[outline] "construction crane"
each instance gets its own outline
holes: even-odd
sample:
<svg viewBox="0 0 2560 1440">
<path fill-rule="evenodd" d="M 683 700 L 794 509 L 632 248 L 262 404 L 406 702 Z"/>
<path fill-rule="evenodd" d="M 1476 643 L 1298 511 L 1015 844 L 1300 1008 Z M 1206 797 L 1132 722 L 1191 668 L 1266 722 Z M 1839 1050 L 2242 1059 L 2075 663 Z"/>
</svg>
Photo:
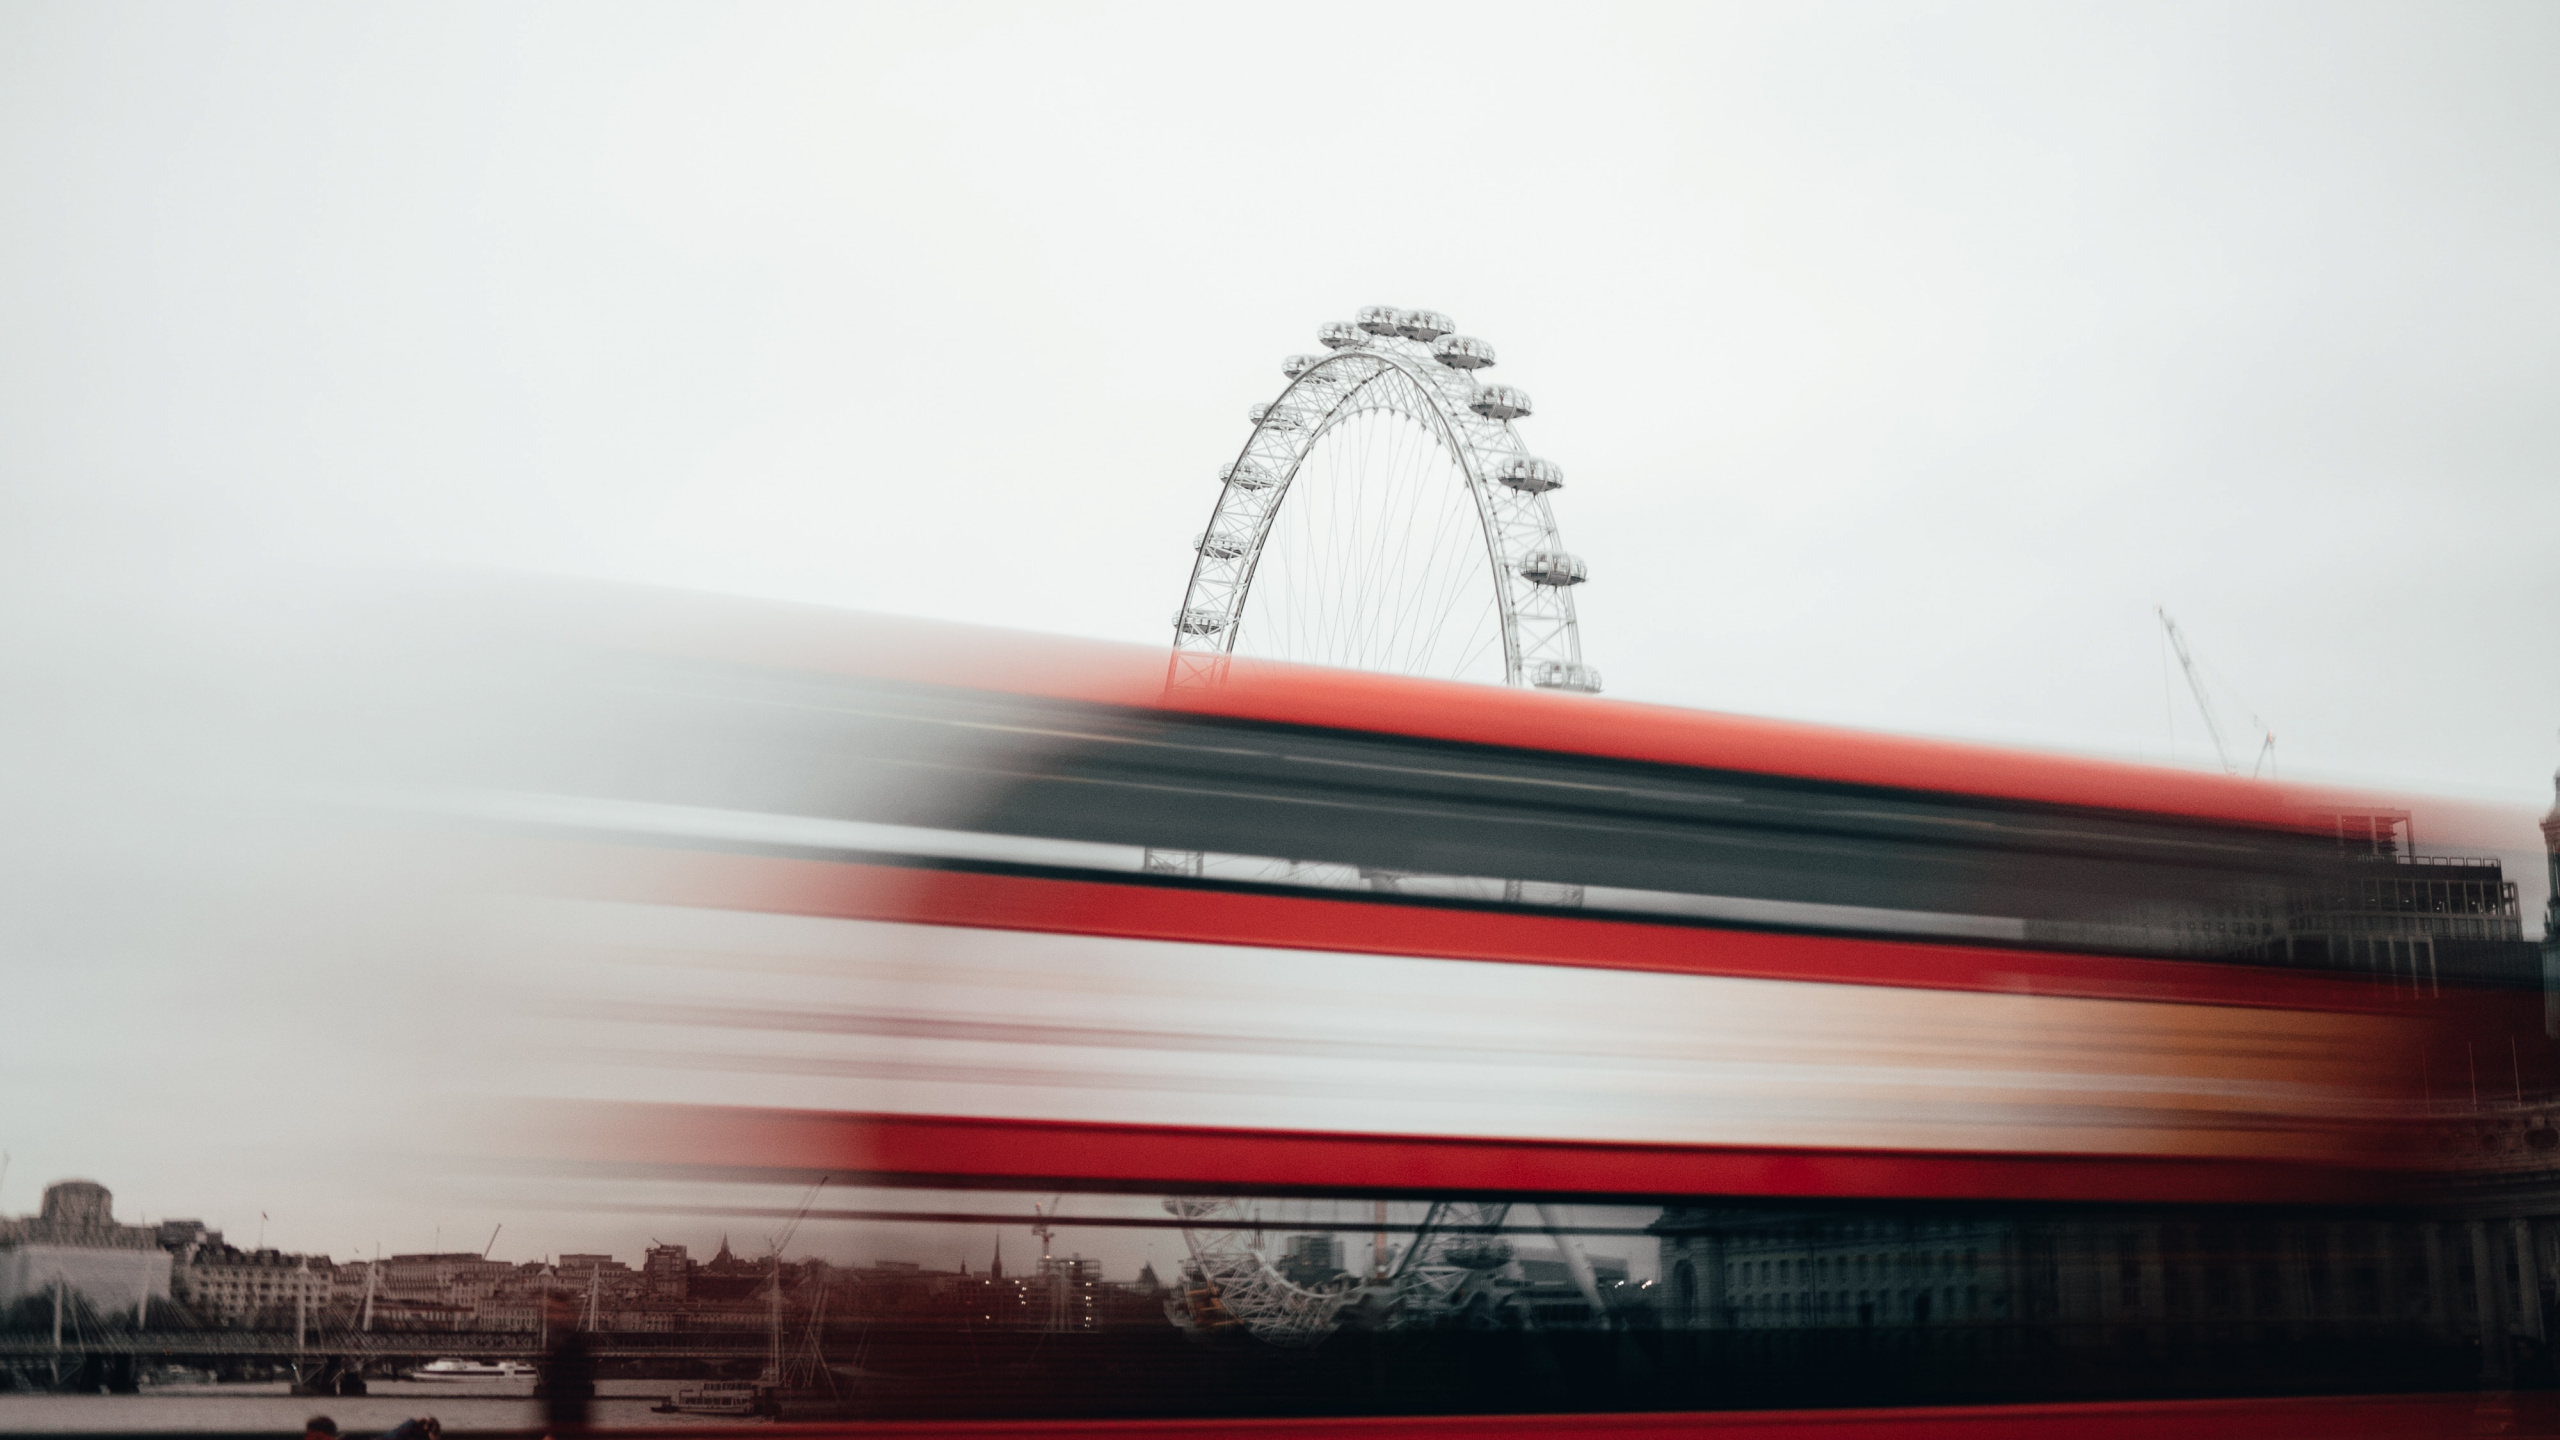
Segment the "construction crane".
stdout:
<svg viewBox="0 0 2560 1440">
<path fill-rule="evenodd" d="M 1035 1220 L 1029 1230 L 1040 1242 L 1042 1254 L 1040 1267 L 1047 1289 L 1047 1314 L 1043 1328 L 1050 1333 L 1061 1333 L 1070 1328 L 1068 1297 L 1064 1273 L 1056 1263 L 1051 1248 L 1053 1224 L 1063 1198 L 1063 1194 L 1053 1196 L 1045 1208 L 1035 1201 L 1033 1205 Z"/>
<path fill-rule="evenodd" d="M 2193 657 L 2182 632 L 2163 607 L 2155 605 L 2155 610 L 2181 666 L 2220 764 L 2227 775 L 2237 776 L 2239 772 L 2225 742 L 2221 723 L 2211 703 L 2200 668 Z M 2275 734 L 2252 714 L 2252 724 L 2262 731 L 2263 739 L 2249 777 L 2258 778 L 2263 770 L 2272 779 Z"/>
<path fill-rule="evenodd" d="M 822 1175 L 812 1186 L 784 1230 L 770 1240 L 770 1252 L 777 1260 L 784 1249 L 795 1236 L 822 1190 L 832 1177 Z"/>
<path fill-rule="evenodd" d="M 1031 1234 L 1040 1242 L 1043 1262 L 1051 1259 L 1051 1246 L 1052 1228 L 1049 1221 L 1064 1196 L 1054 1196 L 1046 1208 L 1039 1202 L 1033 1201 L 1034 1223 L 1029 1227 Z"/>
<path fill-rule="evenodd" d="M 822 1175 L 812 1186 L 788 1224 L 777 1236 L 771 1237 L 769 1250 L 771 1311 L 769 1337 L 768 1383 L 778 1388 L 784 1382 L 782 1328 L 783 1305 L 782 1254 L 804 1221 L 830 1176 Z"/>
</svg>

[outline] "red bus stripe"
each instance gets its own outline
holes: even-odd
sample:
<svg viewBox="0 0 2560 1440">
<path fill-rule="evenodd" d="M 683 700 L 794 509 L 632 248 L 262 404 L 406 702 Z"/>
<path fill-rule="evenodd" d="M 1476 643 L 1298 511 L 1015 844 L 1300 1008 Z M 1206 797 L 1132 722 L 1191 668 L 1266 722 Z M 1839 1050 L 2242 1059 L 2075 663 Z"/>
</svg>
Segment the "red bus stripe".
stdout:
<svg viewBox="0 0 2560 1440">
<path fill-rule="evenodd" d="M 579 893 L 644 902 L 844 918 L 1284 949 L 1303 949 L 1877 986 L 2366 1013 L 2406 1013 L 2408 1001 L 2364 982 L 2240 965 L 2068 954 L 1934 942 L 1809 935 L 1390 903 L 1076 880 L 634 846 L 583 849 L 600 864 L 582 866 L 569 882 Z"/>
<path fill-rule="evenodd" d="M 2243 780 L 2205 773 L 1531 690 L 1247 660 L 1232 661 L 1225 684 L 1167 692 L 1165 649 L 725 597 L 634 589 L 602 602 L 576 594 L 561 614 L 574 635 L 619 647 L 719 661 L 1112 705 L 1889 788 L 2215 820 L 2265 827 L 2301 827 L 2320 812 L 2405 808 L 2404 803 L 2342 790 Z"/>
<path fill-rule="evenodd" d="M 2424 1440 L 2428 1437 L 2560 1435 L 2560 1406 L 2544 1392 L 2494 1392 L 2478 1394 L 2336 1396 L 1808 1411 L 1180 1420 L 893 1422 L 651 1432 L 670 1436 L 747 1434 L 863 1437 L 867 1440 L 977 1440 L 982 1437 L 1036 1436 L 1075 1440 L 1328 1440 L 1332 1437 L 1414 1437 L 1418 1440 L 1496 1440 L 1500 1437 L 1552 1437 L 1556 1440 L 1690 1440 L 1729 1436 L 1737 1440 L 2136 1440 L 2167 1436 L 2198 1440 Z"/>
<path fill-rule="evenodd" d="M 1714 1196 L 2228 1203 L 2382 1202 L 2406 1195 L 2409 1177 L 2266 1160 L 1831 1150 L 1433 1137 L 595 1102 L 560 1102 L 521 1138 L 544 1160 L 841 1176 L 859 1183 L 966 1188 L 1112 1188 L 1158 1193 L 1298 1193 L 1535 1195 L 1646 1198 Z"/>
</svg>

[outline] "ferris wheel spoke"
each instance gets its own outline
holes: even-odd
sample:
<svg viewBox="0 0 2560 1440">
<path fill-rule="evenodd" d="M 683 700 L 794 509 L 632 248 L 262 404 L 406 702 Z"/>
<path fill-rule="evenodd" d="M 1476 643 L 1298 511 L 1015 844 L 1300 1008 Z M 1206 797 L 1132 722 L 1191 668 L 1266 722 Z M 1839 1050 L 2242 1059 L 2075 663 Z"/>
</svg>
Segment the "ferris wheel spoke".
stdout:
<svg viewBox="0 0 2560 1440">
<path fill-rule="evenodd" d="M 1433 532 L 1425 549 L 1426 561 L 1412 588 L 1411 612 L 1399 617 L 1400 626 L 1417 624 L 1425 614 L 1430 615 L 1422 657 L 1425 662 L 1437 645 L 1439 631 L 1461 594 L 1448 583 L 1453 577 L 1439 572 L 1457 569 L 1448 548 L 1453 519 L 1461 513 L 1456 505 L 1444 504 L 1438 508 Z M 1463 473 L 1456 478 L 1463 486 Z"/>
<path fill-rule="evenodd" d="M 1403 494 L 1401 503 L 1390 512 L 1380 537 L 1379 573 L 1382 607 L 1387 607 L 1391 621 L 1382 630 L 1389 640 L 1412 634 L 1401 626 L 1403 602 L 1412 575 L 1407 567 L 1393 564 L 1387 557 L 1394 552 L 1412 556 L 1413 529 L 1421 498 L 1418 492 L 1423 476 L 1418 472 L 1425 459 L 1418 454 L 1415 459 L 1401 463 L 1396 473 Z M 1417 453 L 1426 447 L 1410 443 L 1414 437 L 1407 435 L 1408 447 Z M 1429 567 L 1430 557 L 1427 551 L 1421 554 L 1425 570 Z"/>
<path fill-rule="evenodd" d="M 1382 463 L 1363 474 L 1362 535 L 1353 560 L 1359 580 L 1356 629 L 1347 639 L 1368 655 L 1376 655 L 1392 644 L 1394 637 L 1376 618 L 1392 579 L 1390 554 L 1396 509 L 1402 497 L 1410 438 L 1405 428 L 1383 413 L 1374 419 L 1381 437 Z"/>
</svg>

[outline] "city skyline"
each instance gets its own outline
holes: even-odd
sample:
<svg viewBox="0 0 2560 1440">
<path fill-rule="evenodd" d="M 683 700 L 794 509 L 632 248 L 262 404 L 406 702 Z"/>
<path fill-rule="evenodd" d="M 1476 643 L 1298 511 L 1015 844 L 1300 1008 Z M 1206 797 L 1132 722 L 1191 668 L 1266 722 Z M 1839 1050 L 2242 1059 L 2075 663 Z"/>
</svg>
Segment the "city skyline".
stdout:
<svg viewBox="0 0 2560 1440">
<path fill-rule="evenodd" d="M 511 1222 L 495 1221 L 488 1249 L 448 1246 L 445 1241 L 469 1238 L 432 1228 L 425 1243 L 408 1248 L 371 1240 L 343 1247 L 283 1241 L 330 1227 L 301 1220 L 278 1226 L 273 1212 L 255 1215 L 245 1230 L 214 1214 L 193 1212 L 182 1203 L 165 1214 L 130 1204 L 124 1191 L 108 1183 L 118 1198 L 119 1222 L 140 1227 L 195 1221 L 239 1251 L 309 1255 L 343 1263 L 443 1255 L 482 1255 L 511 1263 L 549 1263 L 554 1255 L 606 1253 L 621 1259 L 620 1249 L 595 1250 L 592 1244 L 563 1244 L 537 1253 L 501 1254 Z M 985 1232 L 987 1239 L 955 1245 L 944 1238 L 880 1245 L 880 1258 L 901 1261 L 938 1251 L 948 1254 L 945 1263 L 929 1268 L 983 1272 L 1017 1229 L 1015 1262 L 1038 1259 L 1037 1216 L 1026 1216 L 1020 1225 L 944 1227 L 950 1233 Z M 718 1221 L 687 1219 L 688 1231 L 661 1222 L 640 1231 L 598 1226 L 590 1233 L 639 1236 L 623 1243 L 635 1252 L 666 1243 L 706 1256 L 724 1247 L 764 1262 L 771 1255 L 770 1233 L 755 1228 L 756 1221 L 742 1217 L 742 1223 L 725 1226 Z M 840 1264 L 854 1264 L 858 1241 L 827 1236 L 829 1226 L 846 1224 L 815 1216 L 815 1229 L 807 1227 L 782 1258 L 789 1264 L 817 1258 Z M 0 1181 L 0 1223 L 35 1216 L 35 1205 L 18 1212 L 4 1181 Z M 92 1175 L 55 1176 L 34 1186 L 36 1194 L 58 1183 L 99 1183 Z M 861 1227 L 895 1235 L 902 1227 L 872 1222 Z M 1138 1263 L 1154 1263 L 1156 1246 L 1149 1246 Z M 1078 1228 L 1070 1218 L 1050 1222 L 1062 1229 Z"/>
<path fill-rule="evenodd" d="M 1165 1213 L 1153 1200 L 1088 1194 L 1075 1196 L 1078 1214 L 1057 1208 L 1022 1225 L 830 1221 L 813 1210 L 778 1256 L 786 1267 L 818 1262 L 846 1269 L 907 1266 L 934 1273 L 987 1277 L 1000 1266 L 1006 1279 L 1036 1275 L 1043 1258 L 1039 1226 L 1058 1232 L 1049 1250 L 1058 1259 L 1094 1264 L 1100 1281 L 1126 1284 L 1148 1271 L 1170 1278 L 1189 1257 L 1178 1232 L 1162 1229 L 1139 1232 L 1089 1221 L 1134 1218 L 1157 1226 Z M 637 1272 L 643 1267 L 628 1257 L 670 1248 L 682 1251 L 698 1266 L 729 1255 L 748 1268 L 772 1264 L 774 1234 L 748 1215 L 726 1228 L 707 1220 L 709 1240 L 697 1242 L 661 1223 L 627 1244 L 510 1255 L 498 1253 L 508 1221 L 485 1249 L 445 1247 L 440 1233 L 419 1249 L 365 1248 L 359 1254 L 273 1243 L 274 1236 L 242 1235 L 218 1219 L 200 1215 L 155 1215 L 126 1205 L 117 1193 L 117 1226 L 160 1231 L 160 1245 L 220 1245 L 243 1255 L 319 1260 L 355 1273 L 374 1263 L 482 1260 L 516 1269 L 606 1257 Z M 1593 1260 L 1640 1284 L 1655 1281 L 1659 1268 L 1648 1244 L 1635 1243 L 1655 1211 L 1641 1206 L 1557 1206 L 1566 1223 L 1606 1237 L 1589 1240 Z M 1366 1243 L 1359 1218 L 1344 1208 L 1296 1201 L 1300 1219 L 1317 1222 L 1314 1231 L 1294 1231 L 1284 1221 L 1287 1203 L 1277 1205 L 1270 1234 L 1275 1255 L 1291 1235 L 1331 1235 L 1337 1248 L 1353 1237 Z M 1400 1227 L 1389 1241 L 1390 1254 L 1427 1208 L 1417 1202 L 1396 1202 L 1390 1223 Z M 866 1242 L 809 1230 L 809 1222 L 866 1232 Z M 0 1195 L 0 1239 L 13 1220 L 31 1221 L 36 1214 L 12 1215 L 5 1193 Z M 47 1180 L 39 1190 L 98 1185 L 90 1176 Z M 988 1212 L 987 1196 L 971 1196 L 962 1204 L 978 1214 Z M 872 1192 L 871 1198 L 903 1199 L 913 1192 Z M 1518 1233 L 1533 1243 L 1544 1233 L 1532 1226 Z M 1003 1258 L 1007 1238 L 1015 1240 L 1010 1261 Z M 1054 1206 L 1068 1197 L 1049 1196 L 1041 1204 Z M 836 1198 L 865 1193 L 852 1186 Z"/>
</svg>

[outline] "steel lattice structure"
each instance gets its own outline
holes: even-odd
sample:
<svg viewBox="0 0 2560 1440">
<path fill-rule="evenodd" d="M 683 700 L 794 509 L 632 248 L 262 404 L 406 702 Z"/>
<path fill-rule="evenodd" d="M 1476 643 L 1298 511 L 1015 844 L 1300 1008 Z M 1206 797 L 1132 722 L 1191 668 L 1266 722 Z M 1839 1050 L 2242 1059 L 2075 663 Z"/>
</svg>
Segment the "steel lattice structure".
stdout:
<svg viewBox="0 0 2560 1440">
<path fill-rule="evenodd" d="M 1508 1201 L 1434 1201 L 1390 1271 L 1365 1277 L 1347 1275 L 1315 1287 L 1289 1280 L 1270 1260 L 1265 1247 L 1273 1229 L 1248 1213 L 1249 1202 L 1227 1197 L 1182 1196 L 1164 1200 L 1164 1208 L 1184 1222 L 1183 1232 L 1200 1289 L 1185 1299 L 1182 1322 L 1211 1328 L 1231 1324 L 1268 1343 L 1291 1348 L 1317 1344 L 1337 1328 L 1346 1312 L 1361 1311 L 1367 1323 L 1382 1326 L 1437 1325 L 1470 1318 L 1488 1322 L 1505 1297 L 1501 1273 L 1514 1253 L 1504 1229 L 1512 1208 Z"/>
<path fill-rule="evenodd" d="M 1209 524 L 1195 541 L 1196 558 L 1175 627 L 1171 686 L 1216 682 L 1249 624 L 1248 610 L 1280 517 L 1318 448 L 1350 427 L 1380 417 L 1396 417 L 1418 429 L 1463 488 L 1474 513 L 1491 604 L 1504 684 L 1590 693 L 1600 689 L 1600 676 L 1583 658 L 1571 589 L 1587 578 L 1587 567 L 1562 545 L 1548 496 L 1563 483 L 1560 467 L 1530 454 L 1511 424 L 1531 412 L 1530 398 L 1515 386 L 1480 383 L 1480 372 L 1495 362 L 1491 345 L 1461 334 L 1436 312 L 1368 306 L 1351 322 L 1330 322 L 1318 332 L 1326 353 L 1293 356 L 1282 366 L 1288 383 L 1277 398 L 1248 412 L 1254 429 L 1239 453 L 1221 472 L 1221 493 Z M 1411 623 L 1418 597 L 1341 596 L 1341 609 L 1356 622 L 1385 627 Z M 1419 653 L 1381 665 L 1417 673 L 1445 673 L 1445 665 Z M 1331 659 L 1281 650 L 1282 658 Z"/>
<path fill-rule="evenodd" d="M 1356 1283 L 1351 1280 L 1319 1288 L 1298 1285 L 1277 1271 L 1264 1252 L 1265 1236 L 1262 1229 L 1247 1222 L 1242 1202 L 1231 1198 L 1183 1196 L 1164 1200 L 1165 1210 L 1184 1221 L 1183 1233 L 1195 1268 L 1224 1314 L 1220 1317 L 1271 1343 L 1290 1347 L 1315 1343 L 1331 1332 Z"/>
</svg>

